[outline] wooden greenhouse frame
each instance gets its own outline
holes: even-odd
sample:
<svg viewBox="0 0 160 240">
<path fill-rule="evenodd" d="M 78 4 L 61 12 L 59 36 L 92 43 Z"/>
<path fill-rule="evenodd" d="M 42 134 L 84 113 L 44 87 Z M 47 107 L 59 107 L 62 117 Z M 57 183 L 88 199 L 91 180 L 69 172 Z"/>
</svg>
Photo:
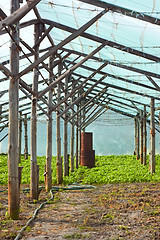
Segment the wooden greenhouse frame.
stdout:
<svg viewBox="0 0 160 240">
<path fill-rule="evenodd" d="M 63 178 L 61 152 L 61 143 L 60 118 L 64 120 L 64 175 L 69 175 L 69 171 L 67 151 L 67 124 L 71 123 L 71 147 L 70 151 L 71 161 L 70 171 L 74 171 L 74 148 L 76 148 L 76 166 L 78 169 L 80 149 L 80 133 L 108 109 L 117 113 L 133 118 L 135 122 L 135 154 L 142 164 L 146 164 L 147 143 L 146 142 L 146 123 L 150 123 L 150 167 L 151 173 L 155 173 L 155 125 L 159 125 L 159 117 L 155 112 L 155 101 L 160 102 L 160 97 L 150 94 L 144 93 L 128 88 L 124 88 L 120 84 L 114 85 L 105 81 L 106 77 L 116 79 L 117 83 L 122 82 L 128 83 L 132 85 L 159 92 L 160 88 L 154 78 L 159 79 L 160 75 L 156 73 L 118 63 L 94 56 L 107 46 L 132 55 L 139 56 L 143 58 L 157 63 L 160 62 L 160 57 L 102 38 L 86 31 L 101 18 L 110 11 L 114 12 L 159 26 L 160 24 L 160 19 L 98 0 L 78 0 L 81 2 L 103 9 L 90 20 L 77 29 L 70 26 L 47 19 L 42 18 L 37 7 L 41 0 L 26 0 L 26 3 L 21 7 L 22 0 L 11 0 L 11 13 L 8 17 L 2 9 L 0 9 L 0 35 L 2 36 L 7 34 L 10 38 L 11 43 L 10 54 L 10 59 L 0 63 L 0 69 L 4 76 L 0 81 L 1 82 L 8 80 L 10 81 L 9 89 L 0 92 L 1 97 L 6 93 L 9 93 L 9 109 L 4 109 L 3 106 L 8 106 L 8 101 L 1 104 L 1 131 L 7 127 L 9 128 L 8 137 L 8 185 L 9 207 L 9 214 L 12 219 L 19 219 L 20 193 L 19 180 L 22 169 L 19 166 L 21 150 L 21 138 L 22 120 L 24 121 L 25 131 L 25 158 L 28 158 L 28 150 L 27 121 L 31 120 L 31 181 L 30 186 L 32 199 L 38 199 L 39 180 L 39 167 L 37 164 L 37 116 L 44 115 L 47 117 L 47 149 L 46 158 L 45 181 L 46 191 L 50 190 L 52 186 L 52 172 L 51 168 L 52 150 L 52 113 L 56 111 L 56 127 L 57 157 L 57 184 L 62 183 Z M 144 75 L 152 85 L 149 85 L 107 73 L 104 69 L 107 65 L 113 66 L 140 74 Z M 69 49 L 66 45 L 78 37 L 83 37 L 89 41 L 93 41 L 97 43 L 97 47 L 89 53 Z M 28 42 L 21 39 L 19 34 L 21 30 L 34 25 L 34 46 L 31 46 Z M 68 36 L 56 45 L 50 33 L 55 28 L 68 32 Z M 108 89 L 113 89 L 129 94 L 134 97 L 127 98 L 109 93 Z M 36 18 L 21 23 L 21 20 L 33 9 Z M 19 64 L 22 59 L 27 59 L 29 62 L 28 66 L 19 72 Z M 33 74 L 33 82 L 30 86 L 23 79 L 24 76 L 31 73 Z M 151 104 L 145 104 L 137 100 L 136 96 L 140 96 L 149 99 Z M 78 69 L 88 70 L 92 74 L 84 75 L 75 71 Z M 89 60 L 94 60 L 98 67 L 88 66 L 85 63 Z M 48 45 L 46 49 L 41 48 L 41 44 L 47 37 Z M 47 80 L 41 73 L 41 69 L 45 69 L 48 75 Z M 74 62 L 69 59 L 71 55 L 75 56 Z M 41 84 L 45 87 L 41 90 L 37 87 Z M 24 97 L 19 97 L 19 90 L 23 93 Z M 23 99 L 29 99 L 29 103 L 23 103 Z M 99 77 L 97 81 L 95 77 L 97 73 Z M 134 114 L 129 111 L 134 109 Z M 27 53 L 23 50 L 27 48 Z M 10 63 L 10 67 L 6 66 Z"/>
</svg>

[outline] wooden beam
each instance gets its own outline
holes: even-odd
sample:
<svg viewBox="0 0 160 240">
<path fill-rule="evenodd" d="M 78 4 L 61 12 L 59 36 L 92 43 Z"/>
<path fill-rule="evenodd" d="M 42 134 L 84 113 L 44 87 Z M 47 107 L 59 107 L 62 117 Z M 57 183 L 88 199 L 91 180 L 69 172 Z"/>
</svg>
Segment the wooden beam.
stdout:
<svg viewBox="0 0 160 240">
<path fill-rule="evenodd" d="M 19 75 L 15 78 L 17 79 L 30 71 L 37 66 L 47 58 L 51 55 L 53 54 L 59 49 L 77 37 L 86 30 L 92 25 L 100 18 L 106 13 L 106 10 L 104 10 L 92 19 L 77 30 L 68 37 L 55 46 L 49 51 L 45 54 L 32 64 L 18 74 Z"/>
<path fill-rule="evenodd" d="M 80 103 L 82 100 L 83 99 L 90 93 L 93 89 L 105 79 L 105 76 L 101 77 L 98 81 L 95 82 L 97 83 L 93 84 L 93 86 L 87 90 L 87 91 L 82 94 L 72 103 L 62 112 L 58 115 L 61 116 L 66 112 L 72 107 L 73 107 L 73 105 Z"/>
<path fill-rule="evenodd" d="M 31 0 L 27 1 L 27 4 L 26 4 L 22 7 L 21 8 L 16 10 L 15 12 L 11 13 L 11 15 L 7 17 L 3 20 L 0 23 L 0 29 L 1 31 L 4 27 L 12 25 L 16 23 L 20 20 L 32 9 L 33 9 L 33 7 L 37 5 L 41 0 Z"/>
<path fill-rule="evenodd" d="M 89 125 L 97 119 L 106 112 L 107 108 L 103 108 L 105 107 L 101 108 L 101 111 L 100 111 L 96 113 L 95 113 L 94 117 L 89 120 L 88 121 L 84 126 L 85 127 L 89 126 Z"/>
<path fill-rule="evenodd" d="M 108 40 L 88 33 L 87 33 L 84 32 L 79 35 L 81 36 L 99 43 L 103 43 L 105 42 L 107 46 L 109 46 L 128 53 L 139 56 L 140 57 L 144 58 L 157 62 L 157 63 L 160 62 L 160 57 L 155 56 L 151 54 L 146 53 L 142 51 L 137 50 L 133 48 L 111 41 Z M 58 23 L 45 19 L 43 19 L 43 23 L 50 25 L 54 23 L 54 26 L 60 29 L 62 29 L 66 31 L 74 33 L 73 32 L 77 29 L 72 28 L 62 24 Z"/>
<path fill-rule="evenodd" d="M 71 115 L 72 116 L 68 119 L 66 120 L 69 121 L 73 118 L 84 108 L 89 104 L 92 102 L 93 102 L 94 99 L 98 97 L 100 98 L 104 93 L 107 89 L 108 88 L 105 88 L 102 90 L 89 100 L 83 105 L 81 109 L 78 110 L 78 111 Z M 72 102 L 73 104 L 73 101 Z"/>
<path fill-rule="evenodd" d="M 108 9 L 109 11 L 116 12 L 120 14 L 124 14 L 122 15 L 127 16 L 134 18 L 147 22 L 157 25 L 160 25 L 160 19 L 158 18 L 153 17 L 145 14 L 145 13 L 138 12 L 131 9 L 129 9 L 122 7 L 109 3 L 103 1 L 93 0 L 78 0 L 78 1 L 93 5 L 98 7 Z"/>
<path fill-rule="evenodd" d="M 160 91 L 160 87 L 158 85 L 150 76 L 146 76 L 149 80 L 156 88 L 156 90 Z"/>
<path fill-rule="evenodd" d="M 149 98 L 153 98 L 152 97 L 157 100 L 160 100 L 160 98 L 158 97 L 152 96 L 148 94 L 145 94 L 144 92 L 144 94 L 135 90 L 136 91 L 132 90 L 118 86 L 104 82 L 101 82 L 101 85 L 103 85 L 107 87 L 107 86 L 118 90 L 134 94 L 145 97 Z M 97 80 L 91 79 L 91 81 L 95 82 Z M 73 74 L 74 76 L 74 73 Z M 107 77 L 107 74 L 106 75 Z"/>
<path fill-rule="evenodd" d="M 53 27 L 51 24 L 49 27 L 44 33 L 41 37 L 33 47 L 33 49 L 34 49 L 36 45 L 40 45 L 40 44 L 48 34 L 53 28 Z"/>
<path fill-rule="evenodd" d="M 71 74 L 71 73 L 85 62 L 92 56 L 96 53 L 100 51 L 104 46 L 103 44 L 101 45 L 88 55 L 78 63 L 74 65 L 74 66 L 69 69 L 64 73 L 58 77 L 55 81 L 43 90 L 40 92 L 38 97 L 40 98 L 41 97 L 52 88 L 53 88 L 68 75 Z"/>
<path fill-rule="evenodd" d="M 85 80 L 75 88 L 74 87 L 73 91 L 66 96 L 58 103 L 54 106 L 53 107 L 51 110 L 52 111 L 54 111 L 58 106 L 64 102 L 70 97 L 78 90 L 81 90 L 83 86 L 86 82 L 91 80 L 97 73 L 107 65 L 107 63 L 102 64 L 97 70 L 96 70 L 90 75 L 88 75 L 90 76 L 85 79 L 87 80 Z"/>
</svg>

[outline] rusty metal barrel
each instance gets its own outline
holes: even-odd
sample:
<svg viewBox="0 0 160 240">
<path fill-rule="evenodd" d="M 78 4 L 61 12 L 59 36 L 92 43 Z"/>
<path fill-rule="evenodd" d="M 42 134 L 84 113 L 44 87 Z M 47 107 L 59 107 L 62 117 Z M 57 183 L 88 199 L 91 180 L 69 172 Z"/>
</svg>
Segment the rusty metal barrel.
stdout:
<svg viewBox="0 0 160 240">
<path fill-rule="evenodd" d="M 93 148 L 93 134 L 90 132 L 82 132 L 81 135 L 81 158 L 80 165 L 83 166 L 88 166 L 86 167 L 91 168 L 95 166 L 95 151 L 91 148 Z"/>
</svg>

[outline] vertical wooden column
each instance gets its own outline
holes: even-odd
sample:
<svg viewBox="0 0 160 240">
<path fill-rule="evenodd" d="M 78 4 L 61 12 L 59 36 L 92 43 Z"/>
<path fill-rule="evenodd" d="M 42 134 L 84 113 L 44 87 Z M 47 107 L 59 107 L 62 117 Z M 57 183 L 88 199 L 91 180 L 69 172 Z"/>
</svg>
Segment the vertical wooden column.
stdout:
<svg viewBox="0 0 160 240">
<path fill-rule="evenodd" d="M 63 142 L 64 140 L 63 145 L 64 143 L 63 147 L 64 163 L 64 176 L 68 176 L 69 175 L 69 171 L 68 152 L 67 153 L 68 149 L 68 141 L 67 143 L 68 138 L 67 140 L 68 134 L 68 125 L 66 119 L 67 121 L 67 113 L 65 113 L 64 116 L 64 124 L 63 135 L 64 133 L 63 140 L 64 138 Z M 69 77 L 68 75 L 65 79 L 64 92 L 64 97 L 66 97 L 68 92 L 68 83 Z M 66 110 L 67 106 L 67 100 L 64 104 L 64 110 Z"/>
<path fill-rule="evenodd" d="M 71 126 L 71 130 L 70 145 L 70 172 L 74 172 L 74 123 L 72 123 Z M 73 91 L 75 86 L 75 82 L 73 80 L 72 84 L 72 88 L 71 91 Z M 73 105 L 73 110 L 71 110 L 71 116 L 73 116 L 74 112 L 74 107 Z M 71 100 L 72 102 L 74 101 L 74 97 L 73 95 Z M 72 120 L 73 122 L 73 119 Z"/>
<path fill-rule="evenodd" d="M 24 121 L 24 139 L 25 143 L 24 154 L 24 158 L 27 159 L 28 159 L 28 131 L 27 118 L 27 114 L 25 114 Z"/>
<path fill-rule="evenodd" d="M 137 148 L 136 157 L 137 160 L 140 159 L 140 121 L 139 117 L 135 118 L 137 119 L 136 123 L 137 121 L 137 129 L 136 127 L 137 131 L 137 134 L 136 132 L 137 139 L 136 143 L 137 145 L 136 150 Z"/>
<path fill-rule="evenodd" d="M 79 164 L 78 163 L 78 153 L 79 139 L 79 135 L 78 137 L 79 134 L 78 125 L 76 125 L 76 168 L 78 169 Z M 76 119 L 78 124 L 78 118 L 79 120 L 78 115 L 80 114 L 77 114 Z M 77 105 L 77 113 L 79 110 L 79 105 Z"/>
<path fill-rule="evenodd" d="M 21 147 L 22 133 L 22 113 L 20 110 L 19 115 L 19 164 L 21 161 Z"/>
<path fill-rule="evenodd" d="M 150 159 L 149 164 L 150 170 L 152 174 L 155 173 L 155 127 L 154 116 L 155 108 L 154 110 L 155 101 L 152 97 L 151 99 L 151 109 L 150 124 Z"/>
<path fill-rule="evenodd" d="M 135 116 L 134 120 L 134 124 L 135 136 L 135 140 L 134 143 L 135 141 L 135 146 L 134 155 L 137 155 L 137 119 Z"/>
<path fill-rule="evenodd" d="M 84 124 L 83 125 L 85 126 L 85 108 L 83 108 L 82 113 L 82 121 Z M 85 103 L 85 101 L 82 101 L 81 108 Z M 84 132 L 85 132 L 85 128 L 84 126 L 82 130 Z"/>
<path fill-rule="evenodd" d="M 31 165 L 31 169 L 30 190 L 31 198 L 34 199 L 38 199 L 38 178 L 37 159 L 37 99 L 33 97 L 32 96 L 32 101 L 31 120 L 31 159 L 30 157 Z M 37 45 L 36 44 L 39 38 L 39 24 L 35 24 L 34 26 L 34 30 L 35 52 L 34 61 L 36 61 L 39 57 L 39 46 Z M 33 71 L 33 79 L 32 90 L 36 92 L 38 92 L 38 81 L 39 73 L 37 70 L 37 68 L 34 68 Z"/>
<path fill-rule="evenodd" d="M 79 115 L 78 120 L 79 125 L 78 132 L 78 163 L 80 166 L 80 160 L 81 146 L 81 121 L 82 123 L 81 119 L 82 115 L 81 114 L 81 110 L 78 115 Z M 81 104 L 79 104 L 79 108 L 81 108 Z"/>
<path fill-rule="evenodd" d="M 61 142 L 60 125 L 60 117 L 58 116 L 60 111 L 60 106 L 57 107 L 56 116 L 56 137 L 57 153 L 57 183 L 60 184 L 62 183 L 63 179 L 62 163 L 61 152 Z M 57 87 L 57 103 L 61 102 L 60 101 L 61 91 L 61 84 L 59 83 Z M 58 74 L 60 77 L 61 72 L 62 64 L 59 64 L 58 67 Z"/>
<path fill-rule="evenodd" d="M 52 187 L 52 171 L 51 167 L 52 159 L 52 112 L 50 110 L 52 107 L 52 105 L 53 91 L 51 88 L 48 93 L 48 111 L 49 117 L 47 123 L 47 145 L 46 162 L 46 169 L 45 185 L 46 191 L 49 191 Z M 49 74 L 49 83 L 52 83 L 53 79 L 53 69 L 52 65 L 54 58 L 52 55 L 49 59 L 49 69 L 52 71 Z"/>
<path fill-rule="evenodd" d="M 11 76 L 10 80 L 9 91 L 9 124 L 8 147 L 8 206 L 9 216 L 13 219 L 19 219 L 19 215 L 20 195 L 19 187 L 18 164 L 19 160 L 18 145 L 18 119 L 19 97 L 19 80 L 15 81 Z M 10 70 L 13 76 L 16 76 L 19 72 L 19 50 L 17 46 L 19 43 L 19 23 L 14 23 L 14 27 L 9 29 L 12 36 L 10 50 Z M 15 0 L 11 0 L 11 13 L 15 12 L 19 7 L 19 1 Z"/>
<path fill-rule="evenodd" d="M 143 165 L 146 165 L 147 159 L 147 136 L 146 121 L 146 106 L 144 105 L 143 120 Z"/>
<path fill-rule="evenodd" d="M 141 109 L 140 116 L 140 163 L 143 164 L 143 113 Z"/>
</svg>

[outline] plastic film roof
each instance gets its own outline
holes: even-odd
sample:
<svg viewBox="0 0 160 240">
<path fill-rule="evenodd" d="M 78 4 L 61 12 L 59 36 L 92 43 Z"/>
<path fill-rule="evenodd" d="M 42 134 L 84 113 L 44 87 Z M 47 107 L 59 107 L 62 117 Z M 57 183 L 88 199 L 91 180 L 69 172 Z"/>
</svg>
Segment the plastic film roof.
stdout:
<svg viewBox="0 0 160 240">
<path fill-rule="evenodd" d="M 45 0 L 41 0 L 37 7 L 41 20 L 45 25 L 46 30 L 53 26 L 49 33 L 55 46 L 61 43 L 69 36 L 103 11 L 107 10 L 98 20 L 78 36 L 57 50 L 55 60 L 63 60 L 62 74 L 103 44 L 103 46 L 100 50 L 72 72 L 72 77 L 69 84 L 69 90 L 70 92 L 73 79 L 78 86 L 89 77 L 82 89 L 82 93 L 87 92 L 98 80 L 99 82 L 85 98 L 85 101 L 88 101 L 100 92 L 104 93 L 98 101 L 98 108 L 103 106 L 128 116 L 134 117 L 141 110 L 146 106 L 149 113 L 150 109 L 150 99 L 155 97 L 155 108 L 159 107 L 160 97 L 160 43 L 160 27 L 158 21 L 160 21 L 160 7 L 157 0 L 139 1 L 135 0 L 99 1 L 57 0 L 51 1 Z M 22 27 L 24 22 L 28 22 L 28 25 L 20 30 L 20 38 L 32 48 L 34 45 L 33 25 L 30 20 L 38 18 L 33 10 L 20 20 Z M 0 101 L 3 113 L 7 120 L 8 96 L 9 80 L 1 71 L 0 76 L 1 97 Z M 10 36 L 6 33 L 0 36 L 0 61 L 5 67 L 9 69 L 9 62 L 4 62 L 9 60 L 9 56 Z M 33 63 L 33 54 L 20 42 L 23 52 L 20 53 L 20 73 Z M 39 92 L 47 87 L 48 79 L 48 72 L 40 63 L 39 74 Z M 24 113 L 30 113 L 30 105 L 31 101 L 24 92 L 20 90 L 20 109 Z M 53 47 L 46 36 L 40 45 L 40 57 Z M 33 76 L 32 70 L 21 76 L 22 80 L 31 87 Z M 1 3 L 0 6 L 8 16 L 9 12 L 8 7 Z M 58 67 L 54 67 L 55 80 L 58 76 Z M 46 110 L 46 105 L 39 100 L 39 104 Z M 64 96 L 64 89 L 62 86 L 61 93 L 61 100 Z M 56 104 L 56 86 L 53 104 Z M 92 77 L 92 74 L 100 67 L 102 68 Z M 48 65 L 48 58 L 43 61 Z M 28 55 L 28 59 L 24 57 L 24 53 Z M 72 102 L 70 97 L 67 104 Z M 38 109 L 40 114 L 45 112 Z M 47 92 L 44 96 L 47 100 Z M 63 78 L 62 83 L 65 83 Z"/>
</svg>

